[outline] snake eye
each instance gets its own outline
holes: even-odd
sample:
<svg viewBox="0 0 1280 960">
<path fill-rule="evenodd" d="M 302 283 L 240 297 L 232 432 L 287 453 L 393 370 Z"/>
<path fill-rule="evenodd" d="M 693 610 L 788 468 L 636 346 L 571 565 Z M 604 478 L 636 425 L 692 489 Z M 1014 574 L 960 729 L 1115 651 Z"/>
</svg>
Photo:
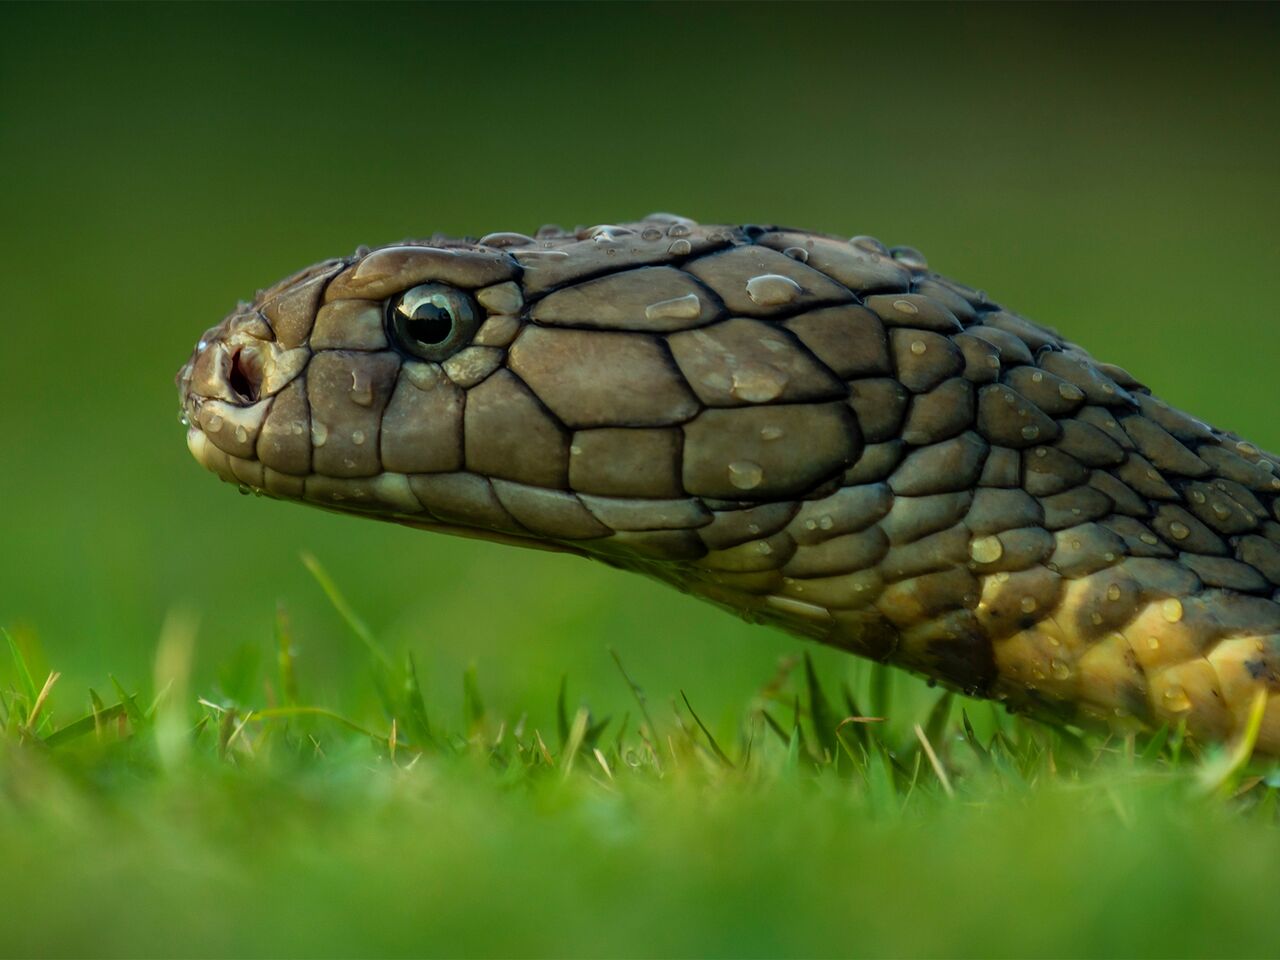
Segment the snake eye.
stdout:
<svg viewBox="0 0 1280 960">
<path fill-rule="evenodd" d="M 447 358 L 467 343 L 479 325 L 479 311 L 472 299 L 461 291 L 443 284 L 429 283 L 414 287 L 389 301 L 386 316 L 386 328 L 390 340 L 403 351 L 426 360 L 439 361 Z"/>
</svg>

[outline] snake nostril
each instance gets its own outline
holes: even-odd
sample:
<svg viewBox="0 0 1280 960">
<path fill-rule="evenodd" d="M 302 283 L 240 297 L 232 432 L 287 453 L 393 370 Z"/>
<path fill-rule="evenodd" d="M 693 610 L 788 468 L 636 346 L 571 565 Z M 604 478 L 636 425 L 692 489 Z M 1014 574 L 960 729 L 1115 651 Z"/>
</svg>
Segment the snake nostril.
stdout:
<svg viewBox="0 0 1280 960">
<path fill-rule="evenodd" d="M 228 384 L 233 392 L 243 401 L 249 403 L 257 402 L 260 398 L 262 375 L 261 363 L 255 352 L 241 348 L 233 354 L 227 379 Z"/>
</svg>

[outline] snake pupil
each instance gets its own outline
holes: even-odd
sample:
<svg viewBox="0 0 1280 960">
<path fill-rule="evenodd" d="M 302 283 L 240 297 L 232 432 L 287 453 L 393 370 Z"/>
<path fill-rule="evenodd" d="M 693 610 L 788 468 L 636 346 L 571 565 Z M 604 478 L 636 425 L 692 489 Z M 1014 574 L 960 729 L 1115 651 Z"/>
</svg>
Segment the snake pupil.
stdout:
<svg viewBox="0 0 1280 960">
<path fill-rule="evenodd" d="M 386 303 L 385 328 L 390 343 L 406 354 L 425 360 L 439 363 L 464 346 L 480 325 L 481 311 L 471 298 L 464 292 L 444 284 L 426 283 L 410 289 Z"/>
<path fill-rule="evenodd" d="M 405 324 L 406 333 L 420 343 L 433 345 L 441 343 L 448 339 L 453 329 L 453 317 L 448 310 L 434 303 L 424 303 L 419 306 Z"/>
</svg>

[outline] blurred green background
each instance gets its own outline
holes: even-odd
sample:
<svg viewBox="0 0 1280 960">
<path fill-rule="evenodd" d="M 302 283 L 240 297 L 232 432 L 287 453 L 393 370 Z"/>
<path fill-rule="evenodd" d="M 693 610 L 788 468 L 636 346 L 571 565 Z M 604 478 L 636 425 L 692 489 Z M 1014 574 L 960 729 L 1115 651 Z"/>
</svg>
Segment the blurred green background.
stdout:
<svg viewBox="0 0 1280 960">
<path fill-rule="evenodd" d="M 728 742 L 752 694 L 801 642 L 739 621 L 673 591 L 575 559 L 447 538 L 237 495 L 186 454 L 172 379 L 198 335 L 241 299 L 302 265 L 355 248 L 438 231 L 463 234 L 621 220 L 664 208 L 708 222 L 774 222 L 919 246 L 937 267 L 1135 372 L 1168 400 L 1276 450 L 1280 74 L 1274 62 L 1280 9 L 1273 6 L 645 5 L 57 5 L 0 5 L 0 402 L 0 622 L 62 675 L 55 707 L 67 719 L 82 713 L 86 685 L 148 691 L 160 625 L 175 608 L 201 617 L 192 693 L 263 700 L 253 662 L 270 659 L 276 602 L 293 615 L 305 699 L 376 719 L 367 661 L 297 558 L 313 551 L 389 646 L 414 651 L 434 716 L 458 717 L 462 669 L 473 663 L 492 710 L 548 725 L 561 675 L 602 714 L 627 710 L 629 695 L 606 650 L 615 647 L 659 711 L 682 690 Z M 0 953 L 417 953 L 432 922 L 436 952 L 722 953 L 1265 954 L 1275 945 L 1268 904 L 1280 844 L 1273 829 L 1194 805 L 1156 783 L 1150 797 L 1103 787 L 957 803 L 925 818 L 872 817 L 832 780 L 718 792 L 670 780 L 613 793 L 584 778 L 577 795 L 511 790 L 421 764 L 416 781 L 375 762 L 362 742 L 306 778 L 228 763 L 168 778 L 137 777 L 129 764 L 72 767 L 72 790 L 24 747 L 5 755 Z M 853 661 L 815 650 L 821 672 L 834 683 Z"/>
<path fill-rule="evenodd" d="M 286 601 L 298 625 L 304 681 L 332 703 L 364 694 L 351 680 L 351 643 L 297 559 L 302 548 L 315 552 L 383 637 L 416 650 L 433 700 L 456 703 L 459 667 L 474 662 L 491 699 L 550 701 L 562 671 L 603 699 L 627 696 L 605 649 L 612 644 L 660 700 L 682 688 L 722 723 L 798 641 L 738 622 L 673 592 L 578 560 L 453 539 L 238 496 L 188 459 L 171 378 L 199 333 L 241 299 L 298 267 L 356 247 L 440 231 L 462 234 L 620 220 L 665 208 L 709 222 L 777 222 L 919 246 L 938 268 L 1131 369 L 1172 402 L 1278 449 L 1276 416 L 1280 91 L 1273 50 L 1280 13 L 1274 7 L 651 5 L 322 5 L 4 6 L 0 11 L 0 210 L 5 319 L 0 347 L 0 624 L 36 633 L 67 686 L 147 678 L 160 621 L 177 604 L 201 614 L 196 688 L 212 690 L 224 665 L 266 649 L 276 600 Z"/>
</svg>

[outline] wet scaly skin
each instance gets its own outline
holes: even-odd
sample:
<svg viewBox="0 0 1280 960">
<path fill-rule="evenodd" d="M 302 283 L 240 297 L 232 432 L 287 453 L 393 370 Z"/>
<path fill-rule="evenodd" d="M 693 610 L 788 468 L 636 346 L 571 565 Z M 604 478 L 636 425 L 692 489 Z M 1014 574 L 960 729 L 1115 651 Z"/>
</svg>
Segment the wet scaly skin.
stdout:
<svg viewBox="0 0 1280 960">
<path fill-rule="evenodd" d="M 193 456 L 224 479 L 274 496 L 428 529 L 580 554 L 661 579 L 739 614 L 1057 721 L 1143 731 L 1182 722 L 1199 739 L 1225 739 L 1241 729 L 1260 690 L 1267 696 L 1258 749 L 1280 755 L 1280 483 L 1274 458 L 1157 400 L 1136 379 L 970 289 L 932 273 L 918 251 L 779 228 L 705 226 L 658 215 L 625 225 L 402 243 L 319 264 L 265 291 L 207 332 L 178 378 Z"/>
</svg>

